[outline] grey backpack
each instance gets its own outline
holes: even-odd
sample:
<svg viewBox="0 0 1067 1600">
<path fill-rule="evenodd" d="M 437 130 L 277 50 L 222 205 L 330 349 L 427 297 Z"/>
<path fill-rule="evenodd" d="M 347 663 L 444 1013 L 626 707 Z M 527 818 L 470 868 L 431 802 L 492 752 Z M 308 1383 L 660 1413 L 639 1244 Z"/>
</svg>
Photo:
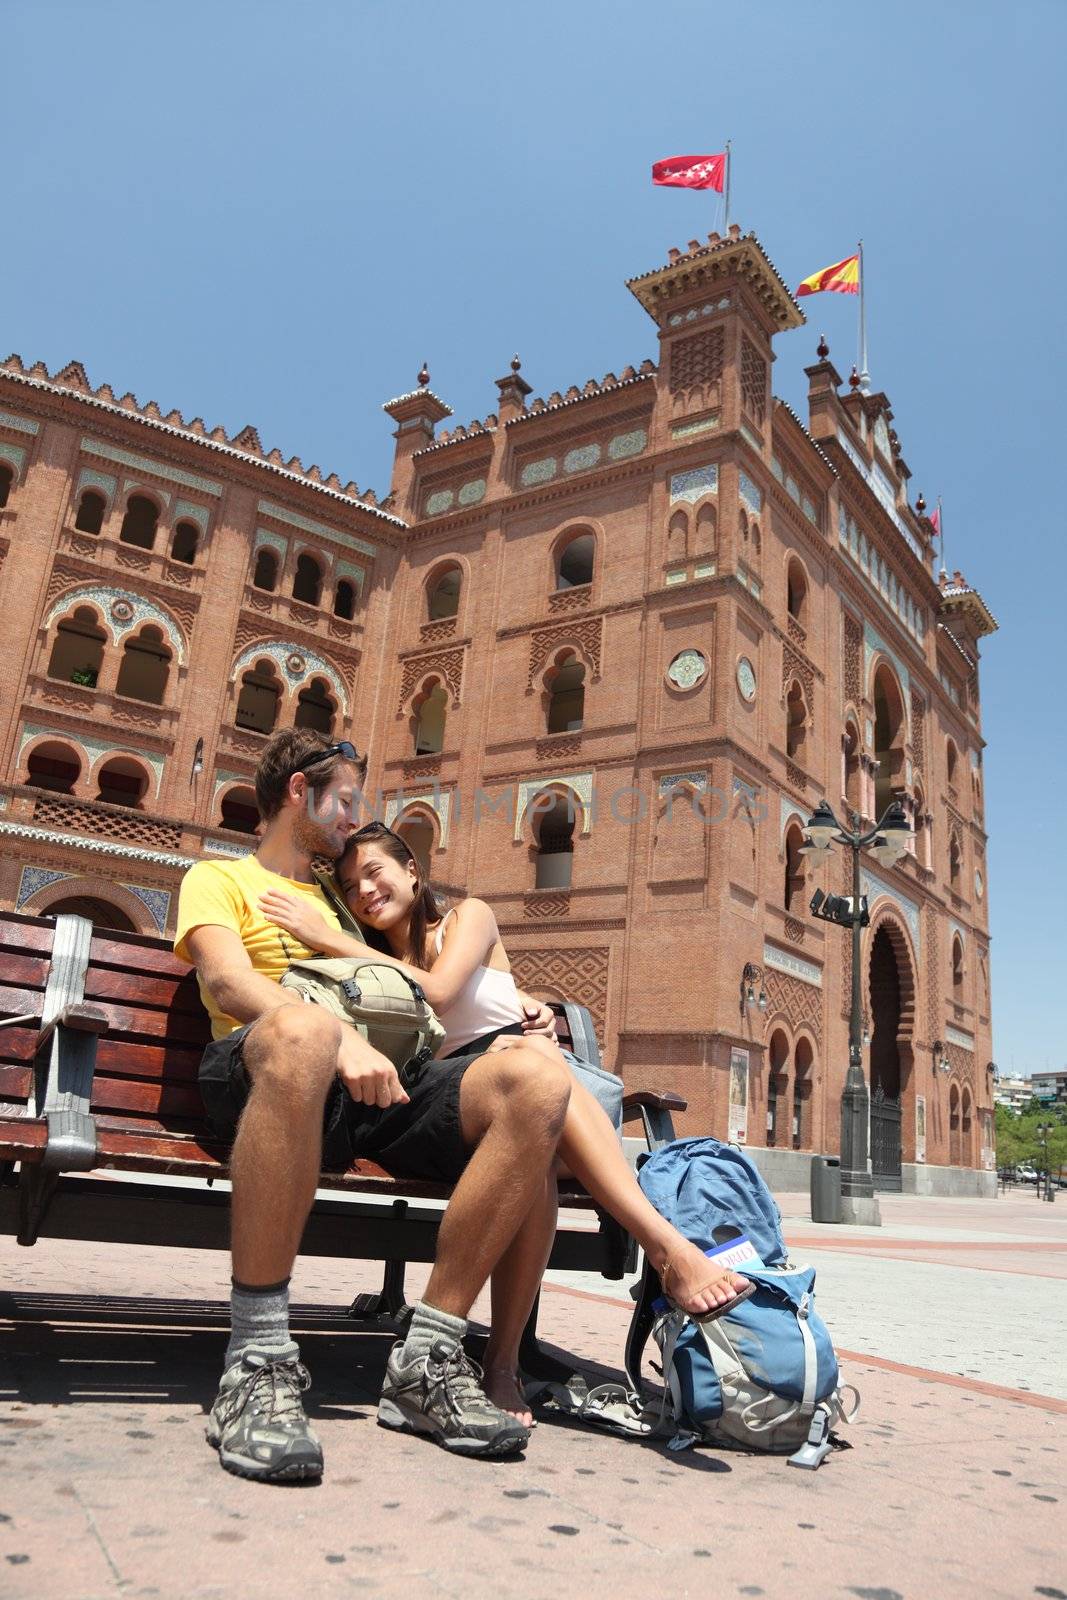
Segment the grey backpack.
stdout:
<svg viewBox="0 0 1067 1600">
<path fill-rule="evenodd" d="M 349 1023 L 399 1069 L 414 1058 L 427 1059 L 436 1053 L 446 1032 L 429 1005 L 419 984 L 391 965 L 369 958 L 338 958 L 316 957 L 293 960 L 281 980 L 281 986 L 298 991 L 306 1001 L 320 1005 L 340 1020 Z"/>
</svg>

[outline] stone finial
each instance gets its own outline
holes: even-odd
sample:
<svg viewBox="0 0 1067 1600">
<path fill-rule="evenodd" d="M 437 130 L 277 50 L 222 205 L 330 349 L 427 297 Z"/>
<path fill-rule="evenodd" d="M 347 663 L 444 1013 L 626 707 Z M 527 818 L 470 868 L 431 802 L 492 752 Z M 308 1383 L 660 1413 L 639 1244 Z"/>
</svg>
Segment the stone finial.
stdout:
<svg viewBox="0 0 1067 1600">
<path fill-rule="evenodd" d="M 853 364 L 849 379 L 849 385 L 851 390 L 856 391 L 860 388 L 862 381 L 856 366 Z"/>
<path fill-rule="evenodd" d="M 521 361 L 519 355 L 515 354 L 512 359 L 510 364 L 512 372 L 517 375 L 521 369 Z"/>
<path fill-rule="evenodd" d="M 927 508 L 927 504 L 921 491 L 920 490 L 915 506 L 916 515 L 924 516 Z"/>
<path fill-rule="evenodd" d="M 824 360 L 830 355 L 830 348 L 827 342 L 824 334 L 821 334 L 817 348 L 817 355 L 820 360 Z"/>
<path fill-rule="evenodd" d="M 430 381 L 430 375 L 427 362 L 426 364 L 425 360 L 417 376 L 417 382 L 420 387 L 424 388 L 428 386 Z"/>
</svg>

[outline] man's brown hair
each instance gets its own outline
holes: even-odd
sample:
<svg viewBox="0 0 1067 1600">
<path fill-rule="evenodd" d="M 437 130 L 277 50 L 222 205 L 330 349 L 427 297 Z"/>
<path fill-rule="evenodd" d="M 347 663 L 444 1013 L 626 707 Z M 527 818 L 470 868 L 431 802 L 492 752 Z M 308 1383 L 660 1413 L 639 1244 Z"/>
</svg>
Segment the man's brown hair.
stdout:
<svg viewBox="0 0 1067 1600">
<path fill-rule="evenodd" d="M 281 730 L 271 738 L 264 749 L 256 769 L 255 788 L 257 803 L 262 821 L 266 822 L 276 817 L 283 807 L 289 778 L 298 766 L 317 751 L 328 749 L 333 742 L 315 730 L 295 728 Z M 306 774 L 310 789 L 316 790 L 326 786 L 346 759 L 337 753 L 311 765 Z M 366 781 L 367 757 L 360 756 L 355 764 L 360 785 Z"/>
</svg>

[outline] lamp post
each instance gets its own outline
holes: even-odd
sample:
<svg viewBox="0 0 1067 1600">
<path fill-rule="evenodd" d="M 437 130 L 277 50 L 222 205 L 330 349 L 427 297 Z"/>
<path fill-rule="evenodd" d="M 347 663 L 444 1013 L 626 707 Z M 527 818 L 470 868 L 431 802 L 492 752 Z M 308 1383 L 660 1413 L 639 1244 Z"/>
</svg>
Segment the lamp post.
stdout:
<svg viewBox="0 0 1067 1600">
<path fill-rule="evenodd" d="M 868 1161 L 869 1095 L 862 1064 L 863 1033 L 861 959 L 861 931 L 869 922 L 866 905 L 861 895 L 861 851 L 868 846 L 880 865 L 891 868 L 905 851 L 911 832 L 902 804 L 897 799 L 889 805 L 878 824 L 866 833 L 851 833 L 841 827 L 825 799 L 817 807 L 805 828 L 807 843 L 801 850 L 816 862 L 825 859 L 834 843 L 844 844 L 852 853 L 852 900 L 816 893 L 810 906 L 814 914 L 852 930 L 852 960 L 848 1071 L 841 1096 L 841 1197 L 873 1201 L 873 1183 Z"/>
<path fill-rule="evenodd" d="M 1044 1198 L 1047 1202 L 1051 1202 L 1053 1197 L 1052 1192 L 1050 1165 L 1048 1155 L 1048 1137 L 1052 1130 L 1052 1123 L 1044 1122 L 1039 1124 L 1036 1131 L 1041 1142 L 1045 1192 Z M 1040 1177 L 1036 1190 L 1039 1197 L 1041 1193 Z"/>
</svg>

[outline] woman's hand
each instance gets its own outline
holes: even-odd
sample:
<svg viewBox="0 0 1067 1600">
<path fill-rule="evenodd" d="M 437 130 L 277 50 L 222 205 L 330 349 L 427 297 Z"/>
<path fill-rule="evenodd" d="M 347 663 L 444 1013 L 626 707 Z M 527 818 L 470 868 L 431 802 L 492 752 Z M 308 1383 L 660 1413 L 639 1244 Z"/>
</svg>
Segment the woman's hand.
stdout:
<svg viewBox="0 0 1067 1600">
<path fill-rule="evenodd" d="M 312 950 L 324 950 L 329 942 L 330 930 L 325 918 L 304 896 L 273 888 L 266 891 L 259 899 L 259 908 L 267 920 L 279 926 Z"/>
</svg>

